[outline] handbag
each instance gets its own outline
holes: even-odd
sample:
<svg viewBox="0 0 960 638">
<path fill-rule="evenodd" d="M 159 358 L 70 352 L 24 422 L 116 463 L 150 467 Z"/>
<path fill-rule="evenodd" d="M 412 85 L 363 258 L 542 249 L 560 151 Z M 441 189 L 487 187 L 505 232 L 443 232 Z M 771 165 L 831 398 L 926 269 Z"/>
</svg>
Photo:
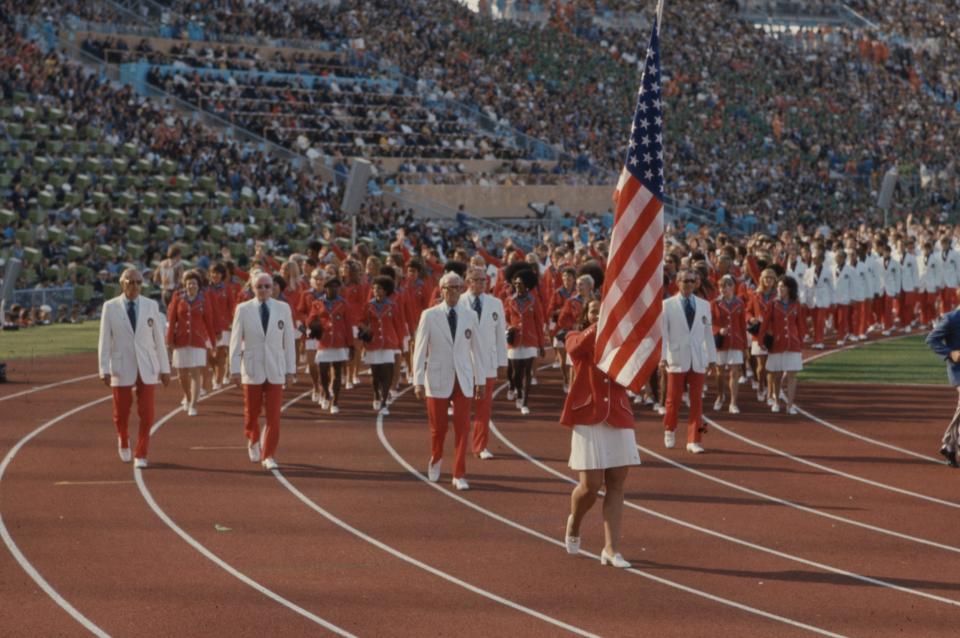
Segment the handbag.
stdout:
<svg viewBox="0 0 960 638">
<path fill-rule="evenodd" d="M 773 334 L 767 333 L 763 338 L 763 344 L 765 349 L 769 351 L 773 346 L 774 342 L 774 338 Z"/>
<path fill-rule="evenodd" d="M 511 327 L 506 330 L 506 341 L 509 346 L 513 346 L 517 340 L 517 335 L 518 331 L 516 327 Z"/>
<path fill-rule="evenodd" d="M 715 345 L 718 350 L 722 349 L 725 339 L 725 335 L 718 333 L 714 335 Z"/>
<path fill-rule="evenodd" d="M 370 343 L 373 337 L 372 332 L 367 328 L 359 328 L 357 336 L 358 338 L 365 343 Z"/>
</svg>

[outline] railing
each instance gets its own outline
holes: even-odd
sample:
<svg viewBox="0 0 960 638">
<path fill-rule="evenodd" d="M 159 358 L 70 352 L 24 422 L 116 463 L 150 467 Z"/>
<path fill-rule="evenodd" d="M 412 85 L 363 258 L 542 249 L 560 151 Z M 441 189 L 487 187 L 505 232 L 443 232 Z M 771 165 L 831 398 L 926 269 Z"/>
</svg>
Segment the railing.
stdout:
<svg viewBox="0 0 960 638">
<path fill-rule="evenodd" d="M 7 306 L 8 310 L 11 304 L 17 304 L 25 308 L 39 308 L 44 305 L 48 305 L 51 309 L 52 318 L 55 322 L 61 318 L 60 311 L 64 310 L 69 314 L 75 302 L 75 289 L 71 287 L 60 287 L 56 288 L 43 288 L 14 290 L 11 301 Z"/>
</svg>

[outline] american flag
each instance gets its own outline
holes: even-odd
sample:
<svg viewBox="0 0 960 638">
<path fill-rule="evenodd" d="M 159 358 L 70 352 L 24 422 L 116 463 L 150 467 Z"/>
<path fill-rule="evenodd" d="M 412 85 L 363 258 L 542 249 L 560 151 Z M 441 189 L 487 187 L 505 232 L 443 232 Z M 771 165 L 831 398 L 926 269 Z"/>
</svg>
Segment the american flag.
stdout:
<svg viewBox="0 0 960 638">
<path fill-rule="evenodd" d="M 605 275 L 596 342 L 596 365 L 617 383 L 639 393 L 661 359 L 661 335 L 663 236 L 663 152 L 661 84 L 658 23 L 655 19 L 646 59 L 625 162 L 615 193 L 616 211 Z"/>
</svg>

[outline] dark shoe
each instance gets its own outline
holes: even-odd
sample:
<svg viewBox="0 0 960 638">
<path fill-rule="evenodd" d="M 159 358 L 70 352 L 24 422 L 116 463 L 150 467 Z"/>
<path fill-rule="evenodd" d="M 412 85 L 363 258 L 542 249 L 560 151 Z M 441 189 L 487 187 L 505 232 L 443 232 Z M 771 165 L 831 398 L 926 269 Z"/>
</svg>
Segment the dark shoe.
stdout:
<svg viewBox="0 0 960 638">
<path fill-rule="evenodd" d="M 946 458 L 948 465 L 955 468 L 959 466 L 958 464 L 957 453 L 956 449 L 951 449 L 945 445 L 940 448 L 939 452 Z"/>
</svg>

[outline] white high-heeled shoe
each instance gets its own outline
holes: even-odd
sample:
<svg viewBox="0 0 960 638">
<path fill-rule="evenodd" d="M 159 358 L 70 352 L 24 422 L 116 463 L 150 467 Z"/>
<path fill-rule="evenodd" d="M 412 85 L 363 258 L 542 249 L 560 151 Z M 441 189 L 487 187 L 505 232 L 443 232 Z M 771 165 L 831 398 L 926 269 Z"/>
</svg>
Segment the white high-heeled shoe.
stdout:
<svg viewBox="0 0 960 638">
<path fill-rule="evenodd" d="M 619 552 L 611 556 L 605 552 L 607 550 L 602 550 L 600 558 L 601 565 L 605 565 L 609 564 L 618 568 L 630 568 L 631 564 L 624 559 Z"/>
<path fill-rule="evenodd" d="M 570 515 L 567 521 L 565 535 L 565 545 L 567 553 L 571 555 L 576 555 L 579 553 L 581 541 L 579 537 L 570 535 L 570 528 L 573 521 L 573 516 Z"/>
</svg>

